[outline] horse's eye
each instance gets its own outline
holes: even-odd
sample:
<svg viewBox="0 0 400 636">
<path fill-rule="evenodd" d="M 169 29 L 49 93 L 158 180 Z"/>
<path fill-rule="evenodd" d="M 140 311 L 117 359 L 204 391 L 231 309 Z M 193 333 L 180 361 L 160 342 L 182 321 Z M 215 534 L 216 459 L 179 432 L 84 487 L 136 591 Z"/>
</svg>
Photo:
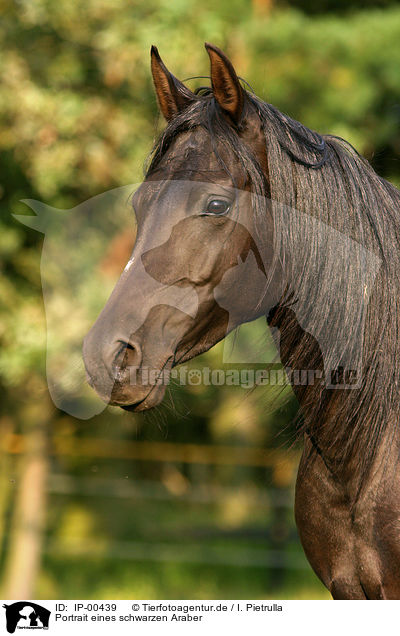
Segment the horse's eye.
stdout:
<svg viewBox="0 0 400 636">
<path fill-rule="evenodd" d="M 214 199 L 210 201 L 209 202 L 206 209 L 206 213 L 209 214 L 218 215 L 222 215 L 228 212 L 230 207 L 229 203 L 224 200 Z"/>
</svg>

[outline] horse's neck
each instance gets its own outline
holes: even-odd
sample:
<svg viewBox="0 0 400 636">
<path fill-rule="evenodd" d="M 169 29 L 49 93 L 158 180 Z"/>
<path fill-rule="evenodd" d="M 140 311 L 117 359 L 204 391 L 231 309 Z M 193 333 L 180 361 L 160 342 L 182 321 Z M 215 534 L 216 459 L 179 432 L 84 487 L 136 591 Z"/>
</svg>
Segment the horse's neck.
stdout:
<svg viewBox="0 0 400 636">
<path fill-rule="evenodd" d="M 307 404 L 312 401 L 315 406 L 315 399 L 311 400 L 320 389 L 319 375 L 322 377 L 323 367 L 323 360 L 321 350 L 315 338 L 301 328 L 293 311 L 286 308 L 277 308 L 268 318 L 268 324 L 272 328 L 282 363 L 291 373 L 289 378 L 292 384 L 293 390 L 305 417 L 307 417 Z M 310 382 L 304 383 L 304 378 L 311 378 Z"/>
<path fill-rule="evenodd" d="M 337 423 L 335 413 L 342 411 L 346 397 L 346 391 L 338 390 L 327 390 L 324 375 L 323 355 L 318 343 L 312 335 L 304 331 L 299 324 L 293 311 L 287 308 L 278 308 L 268 320 L 269 325 L 275 329 L 277 343 L 282 363 L 288 371 L 292 388 L 299 405 L 303 422 L 302 428 L 320 454 L 326 459 L 327 463 L 337 464 L 337 459 L 341 454 L 341 448 L 343 441 L 333 428 Z"/>
<path fill-rule="evenodd" d="M 326 388 L 322 353 L 317 341 L 300 326 L 293 311 L 286 308 L 278 308 L 268 318 L 269 326 L 275 329 L 277 343 L 282 363 L 292 372 L 289 378 L 300 408 L 304 422 L 302 429 L 314 448 L 340 477 L 350 490 L 357 490 L 360 482 L 359 478 L 363 479 L 362 460 L 368 452 L 369 435 L 365 428 L 365 421 L 347 418 L 349 401 L 357 402 L 361 399 L 358 389 L 345 388 L 345 389 Z M 375 467 L 382 462 L 389 452 L 400 454 L 400 431 L 397 426 L 392 426 L 382 432 L 374 462 Z M 356 431 L 354 448 L 349 450 L 348 440 Z M 363 431 L 361 435 L 357 436 L 357 431 Z"/>
</svg>

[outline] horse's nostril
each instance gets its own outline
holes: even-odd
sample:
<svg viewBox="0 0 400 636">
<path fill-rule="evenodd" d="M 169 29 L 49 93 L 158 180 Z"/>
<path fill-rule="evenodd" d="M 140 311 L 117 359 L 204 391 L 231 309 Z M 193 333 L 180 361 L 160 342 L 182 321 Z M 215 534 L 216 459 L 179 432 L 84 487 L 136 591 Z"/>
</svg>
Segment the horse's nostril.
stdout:
<svg viewBox="0 0 400 636">
<path fill-rule="evenodd" d="M 124 342 L 120 341 L 117 352 L 114 358 L 113 364 L 113 368 L 115 373 L 119 374 L 128 367 L 139 367 L 141 362 L 142 356 L 140 347 L 138 343 L 133 341 L 128 342 Z"/>
<path fill-rule="evenodd" d="M 141 352 L 139 346 L 135 344 L 128 343 L 126 347 L 124 359 L 127 366 L 139 366 L 141 361 Z"/>
</svg>

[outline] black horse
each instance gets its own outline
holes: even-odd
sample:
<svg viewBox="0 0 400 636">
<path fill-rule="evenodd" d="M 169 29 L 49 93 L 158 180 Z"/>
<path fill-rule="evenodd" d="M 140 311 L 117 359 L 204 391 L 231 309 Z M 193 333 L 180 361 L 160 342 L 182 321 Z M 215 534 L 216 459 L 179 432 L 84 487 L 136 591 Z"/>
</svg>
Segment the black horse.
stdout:
<svg viewBox="0 0 400 636">
<path fill-rule="evenodd" d="M 229 59 L 216 47 L 206 44 L 211 63 L 211 85 L 192 92 L 167 70 L 154 46 L 151 53 L 152 72 L 160 109 L 169 124 L 155 147 L 145 180 L 132 198 L 138 221 L 138 234 L 133 254 L 102 313 L 84 341 L 84 357 L 89 381 L 105 401 L 132 411 L 143 411 L 161 402 L 165 391 L 164 377 L 172 367 L 205 351 L 240 324 L 264 315 L 278 336 L 281 360 L 295 378 L 305 371 L 308 382 L 291 381 L 302 412 L 299 430 L 305 442 L 296 487 L 296 519 L 304 550 L 316 573 L 337 599 L 367 599 L 400 598 L 399 380 L 400 298 L 400 192 L 374 172 L 370 165 L 344 140 L 330 135 L 318 135 L 243 88 Z M 149 369 L 157 373 L 149 384 Z"/>
</svg>

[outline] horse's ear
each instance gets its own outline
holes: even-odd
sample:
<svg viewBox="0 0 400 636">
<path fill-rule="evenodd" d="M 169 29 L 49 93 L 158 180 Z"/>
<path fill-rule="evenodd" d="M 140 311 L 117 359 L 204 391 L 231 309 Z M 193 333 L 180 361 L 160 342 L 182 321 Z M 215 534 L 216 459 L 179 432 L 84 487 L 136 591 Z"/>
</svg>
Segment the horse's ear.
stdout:
<svg viewBox="0 0 400 636">
<path fill-rule="evenodd" d="M 154 84 L 159 105 L 161 111 L 166 120 L 169 121 L 174 118 L 177 114 L 195 100 L 195 95 L 181 82 L 168 71 L 161 58 L 156 47 L 152 45 L 151 50 L 151 68 Z"/>
<path fill-rule="evenodd" d="M 245 93 L 240 84 L 239 80 L 231 62 L 221 50 L 213 45 L 205 42 L 205 47 L 209 55 L 211 64 L 211 80 L 214 96 L 222 110 L 228 114 L 236 125 L 239 122 L 243 111 Z"/>
</svg>

